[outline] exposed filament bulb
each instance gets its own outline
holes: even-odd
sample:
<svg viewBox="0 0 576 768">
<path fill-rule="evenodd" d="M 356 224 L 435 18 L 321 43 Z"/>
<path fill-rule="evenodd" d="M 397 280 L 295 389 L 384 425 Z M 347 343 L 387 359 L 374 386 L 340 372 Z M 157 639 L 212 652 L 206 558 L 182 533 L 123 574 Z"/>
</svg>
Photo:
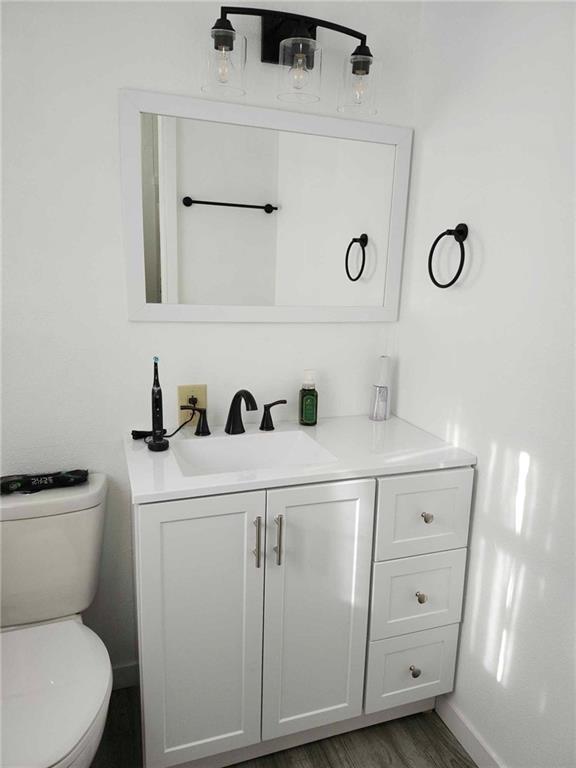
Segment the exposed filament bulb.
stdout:
<svg viewBox="0 0 576 768">
<path fill-rule="evenodd" d="M 364 101 L 368 87 L 367 75 L 363 74 L 361 75 L 352 75 L 352 95 L 353 103 L 360 106 Z"/>
<path fill-rule="evenodd" d="M 293 61 L 293 66 L 290 68 L 289 73 L 292 87 L 298 90 L 305 88 L 308 83 L 310 76 L 309 71 L 306 65 L 306 54 L 302 53 L 295 53 Z"/>
<path fill-rule="evenodd" d="M 229 82 L 232 65 L 230 53 L 230 49 L 222 48 L 218 49 L 217 60 L 217 78 L 219 83 L 226 84 Z"/>
</svg>

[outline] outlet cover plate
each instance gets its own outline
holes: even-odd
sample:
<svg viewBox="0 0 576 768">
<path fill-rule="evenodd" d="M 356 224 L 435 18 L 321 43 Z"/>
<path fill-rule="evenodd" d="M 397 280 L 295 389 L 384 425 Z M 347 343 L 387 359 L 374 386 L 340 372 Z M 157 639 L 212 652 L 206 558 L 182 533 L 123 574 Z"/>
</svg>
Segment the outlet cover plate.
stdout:
<svg viewBox="0 0 576 768">
<path fill-rule="evenodd" d="M 188 405 L 189 398 L 193 396 L 198 398 L 197 407 L 202 408 L 207 408 L 207 386 L 204 384 L 196 384 L 192 385 L 178 385 L 178 392 L 179 425 L 188 420 L 191 411 L 184 411 L 180 410 L 180 405 Z M 198 415 L 196 414 L 191 422 L 189 426 L 196 426 L 198 419 Z"/>
</svg>

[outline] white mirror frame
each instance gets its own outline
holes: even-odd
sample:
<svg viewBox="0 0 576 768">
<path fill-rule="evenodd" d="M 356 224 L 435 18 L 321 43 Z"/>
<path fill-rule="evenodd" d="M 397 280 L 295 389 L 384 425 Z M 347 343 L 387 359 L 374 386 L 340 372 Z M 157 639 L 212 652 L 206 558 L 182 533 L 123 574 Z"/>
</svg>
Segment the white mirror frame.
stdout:
<svg viewBox="0 0 576 768">
<path fill-rule="evenodd" d="M 129 319 L 136 321 L 264 322 L 372 322 L 397 320 L 400 291 L 413 129 L 389 125 L 206 100 L 192 97 L 124 89 L 120 93 L 121 170 Z M 384 301 L 382 306 L 353 307 L 287 306 L 235 306 L 146 303 L 142 195 L 141 151 L 141 116 L 142 112 L 171 116 L 340 138 L 388 144 L 395 146 L 395 158 Z"/>
</svg>

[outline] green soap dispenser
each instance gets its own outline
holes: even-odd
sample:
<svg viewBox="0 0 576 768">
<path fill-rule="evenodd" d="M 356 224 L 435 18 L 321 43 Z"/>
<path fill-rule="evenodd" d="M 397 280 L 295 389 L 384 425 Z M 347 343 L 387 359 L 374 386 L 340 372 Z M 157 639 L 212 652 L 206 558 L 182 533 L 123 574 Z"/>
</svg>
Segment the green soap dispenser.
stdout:
<svg viewBox="0 0 576 768">
<path fill-rule="evenodd" d="M 299 395 L 299 424 L 306 426 L 313 426 L 317 424 L 318 402 L 318 394 L 315 384 L 315 370 L 304 370 L 304 380 Z"/>
</svg>

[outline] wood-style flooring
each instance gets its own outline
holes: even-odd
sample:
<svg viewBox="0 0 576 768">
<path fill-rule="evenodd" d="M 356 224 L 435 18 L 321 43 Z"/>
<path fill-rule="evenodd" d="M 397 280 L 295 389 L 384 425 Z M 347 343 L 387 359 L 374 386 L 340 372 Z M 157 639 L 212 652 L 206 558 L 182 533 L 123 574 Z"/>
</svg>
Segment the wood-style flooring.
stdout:
<svg viewBox="0 0 576 768">
<path fill-rule="evenodd" d="M 407 717 L 298 747 L 241 764 L 241 768 L 477 768 L 475 764 L 435 713 L 429 712 Z M 105 732 L 91 768 L 142 768 L 140 733 L 139 691 L 136 687 L 113 691 Z"/>
</svg>

